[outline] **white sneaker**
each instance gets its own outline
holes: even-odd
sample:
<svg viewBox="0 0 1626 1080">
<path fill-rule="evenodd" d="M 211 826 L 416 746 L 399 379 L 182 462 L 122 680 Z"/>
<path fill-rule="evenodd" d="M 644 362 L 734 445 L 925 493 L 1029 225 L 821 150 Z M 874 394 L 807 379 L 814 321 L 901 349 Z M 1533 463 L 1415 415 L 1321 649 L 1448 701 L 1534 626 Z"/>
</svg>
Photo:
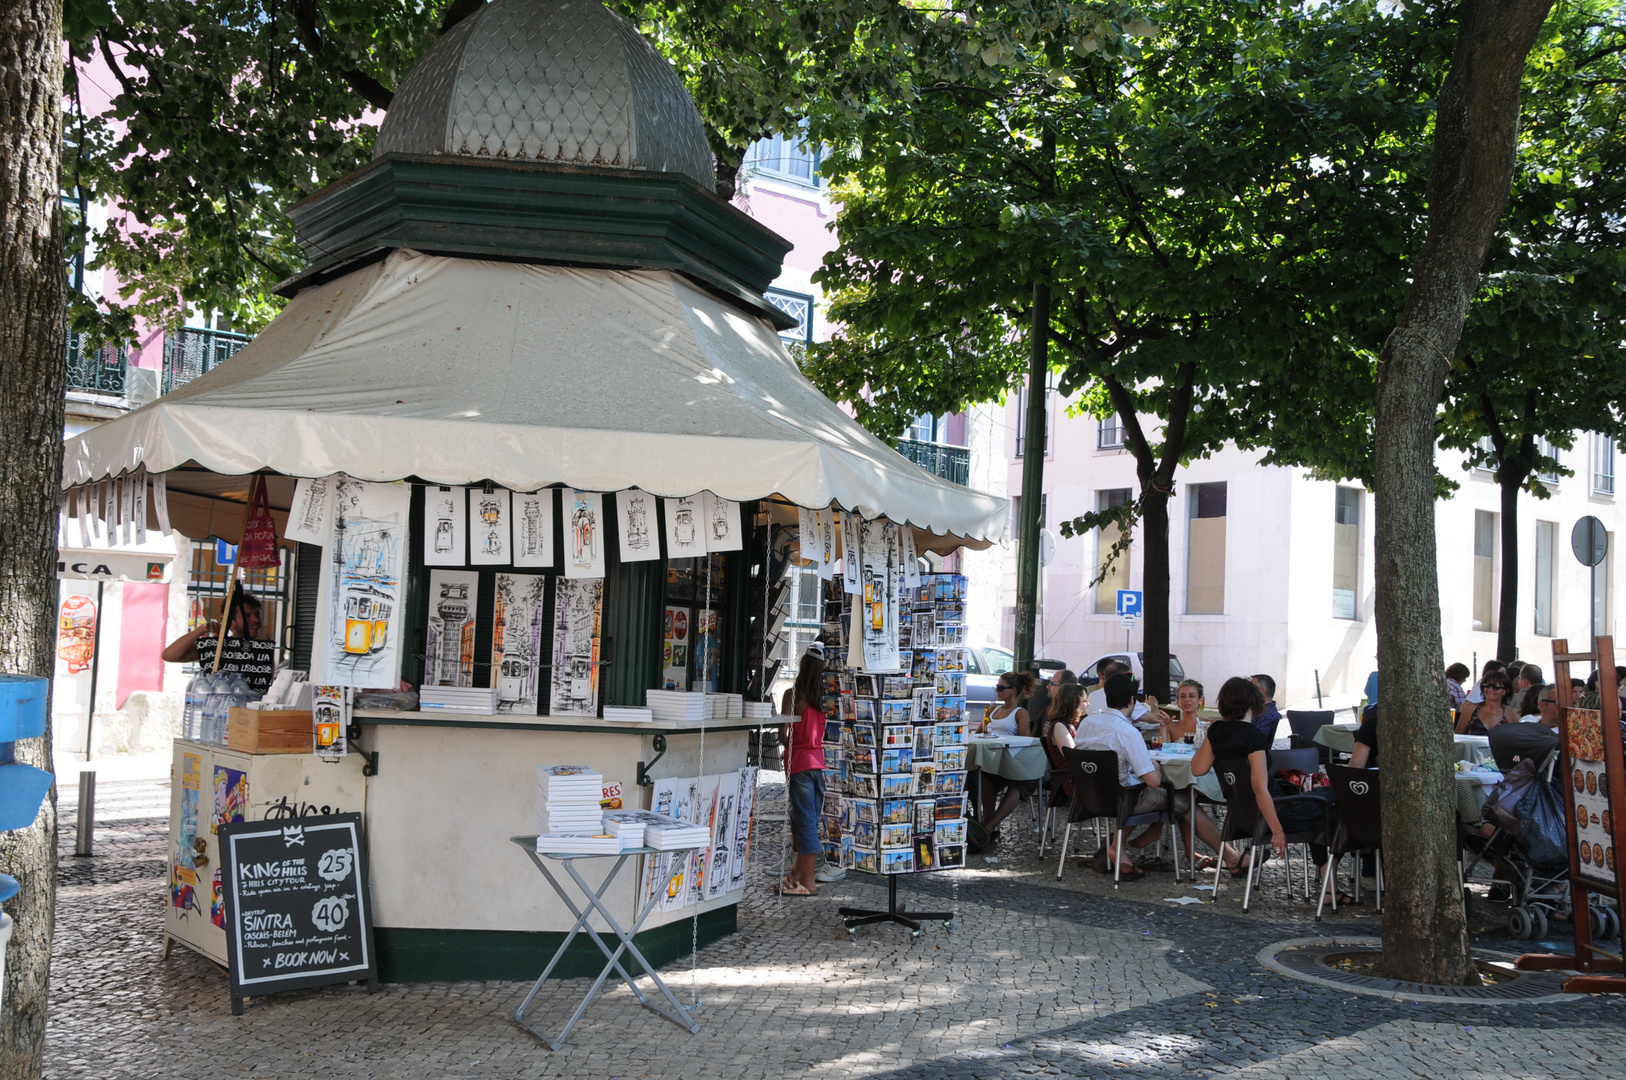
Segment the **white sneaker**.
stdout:
<svg viewBox="0 0 1626 1080">
<path fill-rule="evenodd" d="M 846 869 L 836 864 L 824 863 L 815 871 L 815 880 L 820 883 L 830 883 L 844 880 L 846 873 Z"/>
</svg>

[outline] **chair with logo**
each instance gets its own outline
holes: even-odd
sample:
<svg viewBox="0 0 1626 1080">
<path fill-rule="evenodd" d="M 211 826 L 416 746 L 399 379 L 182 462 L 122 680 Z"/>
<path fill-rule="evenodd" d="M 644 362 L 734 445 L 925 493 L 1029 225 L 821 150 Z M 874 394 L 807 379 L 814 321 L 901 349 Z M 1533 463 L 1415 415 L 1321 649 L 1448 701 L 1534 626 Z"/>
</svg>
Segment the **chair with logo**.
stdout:
<svg viewBox="0 0 1626 1080">
<path fill-rule="evenodd" d="M 1253 786 L 1250 761 L 1245 758 L 1216 761 L 1214 767 L 1226 799 L 1227 813 L 1221 832 L 1221 844 L 1246 839 L 1250 845 L 1242 910 L 1247 911 L 1251 903 L 1251 891 L 1265 852 L 1269 850 L 1270 833 L 1268 823 L 1260 810 Z M 1287 845 L 1325 843 L 1330 829 L 1331 803 L 1314 795 L 1273 797 L 1278 816 L 1284 808 L 1299 804 L 1313 804 L 1320 821 L 1320 828 L 1283 832 Z M 1214 903 L 1218 899 L 1223 865 L 1223 860 L 1215 866 Z M 1294 753 L 1277 751 L 1278 757 Z M 1292 883 L 1289 875 L 1288 888 L 1291 894 Z"/>
<path fill-rule="evenodd" d="M 1061 748 L 1073 780 L 1073 796 L 1056 877 L 1061 879 L 1073 825 L 1099 817 L 1114 819 L 1115 848 L 1121 857 L 1114 860 L 1113 874 L 1115 889 L 1120 882 L 1124 834 L 1128 829 L 1143 825 L 1166 824 L 1172 829 L 1176 827 L 1172 801 L 1163 809 L 1138 813 L 1133 809 L 1141 789 L 1139 785 L 1125 789 L 1119 782 L 1119 761 L 1116 751 L 1097 751 Z M 1171 844 L 1174 860 L 1176 882 L 1180 879 L 1178 842 Z"/>
<path fill-rule="evenodd" d="M 1316 919 L 1321 919 L 1324 906 L 1330 894 L 1334 912 L 1337 912 L 1337 866 L 1343 855 L 1355 853 L 1354 894 L 1356 902 L 1360 901 L 1361 876 L 1360 863 L 1362 855 L 1367 852 L 1375 853 L 1376 900 L 1379 913 L 1383 911 L 1382 820 L 1380 776 L 1378 770 L 1332 765 L 1328 769 L 1332 784 L 1338 819 L 1329 848 L 1330 857 L 1318 899 Z"/>
</svg>

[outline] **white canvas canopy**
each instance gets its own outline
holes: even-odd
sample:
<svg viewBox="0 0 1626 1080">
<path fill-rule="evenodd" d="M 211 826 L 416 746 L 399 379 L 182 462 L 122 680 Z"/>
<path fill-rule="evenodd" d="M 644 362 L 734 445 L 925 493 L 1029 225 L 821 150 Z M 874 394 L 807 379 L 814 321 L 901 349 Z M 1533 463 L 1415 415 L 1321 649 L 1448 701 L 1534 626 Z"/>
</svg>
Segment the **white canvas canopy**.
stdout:
<svg viewBox="0 0 1626 1080">
<path fill-rule="evenodd" d="M 667 498 L 707 490 L 738 502 L 777 496 L 803 507 L 831 506 L 909 524 L 943 539 L 926 547 L 985 546 L 1005 535 L 1006 501 L 950 483 L 920 469 L 864 429 L 808 383 L 772 328 L 668 271 L 616 271 L 450 258 L 396 250 L 386 259 L 300 293 L 264 331 L 229 362 L 143 408 L 67 441 L 63 485 L 67 488 L 144 468 L 168 474 L 172 505 L 235 498 L 245 475 L 264 469 L 292 478 L 344 472 L 366 480 L 467 484 L 487 481 L 522 492 L 558 483 L 602 492 L 636 487 Z"/>
</svg>

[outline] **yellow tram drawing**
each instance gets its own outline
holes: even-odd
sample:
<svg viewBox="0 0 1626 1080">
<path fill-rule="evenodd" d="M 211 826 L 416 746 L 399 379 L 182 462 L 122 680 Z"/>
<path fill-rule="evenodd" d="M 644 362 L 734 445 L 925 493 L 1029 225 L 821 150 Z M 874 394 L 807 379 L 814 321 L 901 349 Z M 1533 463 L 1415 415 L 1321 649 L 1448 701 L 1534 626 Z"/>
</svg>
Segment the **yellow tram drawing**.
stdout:
<svg viewBox="0 0 1626 1080">
<path fill-rule="evenodd" d="M 387 642 L 388 624 L 394 597 L 369 585 L 351 585 L 347 592 L 344 602 L 345 626 L 344 653 L 354 656 L 363 656 L 383 650 Z"/>
</svg>

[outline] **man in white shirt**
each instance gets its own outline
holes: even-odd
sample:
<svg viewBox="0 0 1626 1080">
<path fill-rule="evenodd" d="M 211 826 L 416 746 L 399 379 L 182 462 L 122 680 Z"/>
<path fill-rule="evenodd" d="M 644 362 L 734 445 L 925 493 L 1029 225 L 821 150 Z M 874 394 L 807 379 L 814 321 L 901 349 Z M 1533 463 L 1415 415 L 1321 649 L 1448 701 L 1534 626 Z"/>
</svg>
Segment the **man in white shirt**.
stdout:
<svg viewBox="0 0 1626 1080">
<path fill-rule="evenodd" d="M 1105 698 L 1105 684 L 1112 675 L 1121 673 L 1131 675 L 1130 669 L 1118 661 L 1106 661 L 1098 671 L 1099 678 L 1096 688 L 1087 695 L 1087 714 L 1092 715 L 1104 712 L 1108 707 Z M 1150 711 L 1146 705 L 1132 696 L 1130 708 L 1124 712 L 1131 722 L 1138 721 Z"/>
<path fill-rule="evenodd" d="M 1127 789 L 1140 788 L 1132 812 L 1138 814 L 1163 809 L 1172 804 L 1182 820 L 1189 811 L 1190 799 L 1186 792 L 1172 790 L 1164 786 L 1161 773 L 1151 758 L 1142 735 L 1129 721 L 1127 713 L 1134 702 L 1135 682 L 1128 673 L 1116 672 L 1103 681 L 1104 708 L 1100 713 L 1093 712 L 1082 720 L 1074 736 L 1075 745 L 1080 749 L 1117 752 L 1119 765 L 1119 785 Z M 1096 869 L 1111 873 L 1111 859 L 1119 860 L 1119 880 L 1137 880 L 1145 874 L 1110 843 L 1107 850 L 1097 861 Z M 1161 834 L 1161 825 L 1153 825 L 1131 845 L 1141 849 L 1156 841 Z M 1209 830 L 1200 830 L 1206 841 Z M 1217 832 L 1213 842 L 1217 845 Z"/>
</svg>

